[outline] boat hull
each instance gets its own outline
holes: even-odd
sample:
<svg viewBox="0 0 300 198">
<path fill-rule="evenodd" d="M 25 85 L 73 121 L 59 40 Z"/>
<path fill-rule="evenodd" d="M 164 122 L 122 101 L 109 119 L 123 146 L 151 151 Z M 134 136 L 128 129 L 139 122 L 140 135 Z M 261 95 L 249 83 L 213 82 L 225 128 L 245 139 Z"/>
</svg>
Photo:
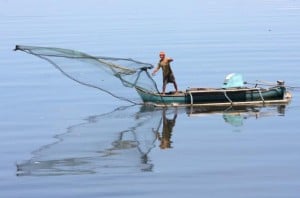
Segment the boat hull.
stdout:
<svg viewBox="0 0 300 198">
<path fill-rule="evenodd" d="M 178 105 L 183 106 L 194 105 L 198 106 L 205 105 L 226 105 L 224 106 L 233 105 L 240 105 L 272 103 L 286 103 L 290 100 L 286 96 L 286 88 L 283 86 L 275 86 L 267 89 L 263 88 L 233 88 L 227 89 L 201 88 L 197 88 L 189 89 L 183 92 L 180 92 L 176 94 L 172 93 L 168 93 L 164 95 L 156 93 L 151 93 L 145 90 L 140 88 L 136 88 L 137 92 L 145 103 L 153 103 L 158 106 L 163 105 Z"/>
</svg>

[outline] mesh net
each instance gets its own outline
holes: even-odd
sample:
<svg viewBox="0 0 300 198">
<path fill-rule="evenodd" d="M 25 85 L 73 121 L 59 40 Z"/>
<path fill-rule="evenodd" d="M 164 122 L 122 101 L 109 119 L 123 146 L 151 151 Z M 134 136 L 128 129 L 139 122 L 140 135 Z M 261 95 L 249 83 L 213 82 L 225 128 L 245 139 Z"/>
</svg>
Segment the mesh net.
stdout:
<svg viewBox="0 0 300 198">
<path fill-rule="evenodd" d="M 147 70 L 153 68 L 153 65 L 131 59 L 107 57 L 97 56 L 93 56 L 77 51 L 66 49 L 45 47 L 29 46 L 17 45 L 15 50 L 19 50 L 36 56 L 49 62 L 50 63 L 67 77 L 83 85 L 101 90 L 119 99 L 127 101 L 136 104 L 142 103 L 141 101 L 133 88 L 139 87 L 149 92 L 158 93 L 158 89 L 156 83 L 149 74 Z M 132 89 L 124 89 L 124 87 L 130 88 Z"/>
</svg>

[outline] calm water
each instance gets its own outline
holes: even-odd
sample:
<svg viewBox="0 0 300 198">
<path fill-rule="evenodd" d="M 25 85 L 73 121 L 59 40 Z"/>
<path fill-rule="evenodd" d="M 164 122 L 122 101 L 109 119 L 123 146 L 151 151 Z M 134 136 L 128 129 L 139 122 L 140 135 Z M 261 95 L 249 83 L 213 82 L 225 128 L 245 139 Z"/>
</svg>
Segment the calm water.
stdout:
<svg viewBox="0 0 300 198">
<path fill-rule="evenodd" d="M 0 63 L 1 69 L 0 88 L 1 92 L 0 103 L 1 108 L 0 119 L 0 185 L 1 197 L 184 197 L 300 197 L 300 170 L 299 95 L 299 89 L 293 90 L 293 100 L 288 106 L 270 107 L 258 109 L 218 110 L 213 113 L 201 112 L 194 109 L 151 109 L 140 106 L 131 106 L 99 91 L 81 86 L 66 78 L 46 62 L 23 53 L 12 51 L 16 44 L 48 46 L 75 49 L 96 55 L 132 58 L 156 65 L 159 51 L 163 50 L 174 59 L 173 68 L 180 88 L 185 89 L 190 86 L 219 87 L 228 73 L 235 72 L 243 74 L 245 81 L 250 82 L 261 80 L 273 82 L 282 79 L 290 86 L 300 86 L 300 1 L 294 0 L 215 1 L 186 1 L 180 3 L 172 1 L 155 1 L 145 2 L 134 0 L 95 1 L 89 0 L 82 2 L 68 1 L 0 0 Z M 155 78 L 160 88 L 160 74 Z"/>
</svg>

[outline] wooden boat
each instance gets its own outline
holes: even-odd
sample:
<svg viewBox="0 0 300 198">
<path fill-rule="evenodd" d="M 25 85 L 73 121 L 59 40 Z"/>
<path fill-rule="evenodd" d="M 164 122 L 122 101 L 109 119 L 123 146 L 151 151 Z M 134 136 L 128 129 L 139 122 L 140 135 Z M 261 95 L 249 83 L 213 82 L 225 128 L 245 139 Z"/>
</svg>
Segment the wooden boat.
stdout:
<svg viewBox="0 0 300 198">
<path fill-rule="evenodd" d="M 165 94 L 157 93 L 153 93 L 146 90 L 140 87 L 136 87 L 136 90 L 144 102 L 145 103 L 151 103 L 157 106 L 223 106 L 233 106 L 254 105 L 277 104 L 285 104 L 289 102 L 291 98 L 291 94 L 287 91 L 283 81 L 277 81 L 277 85 L 270 87 L 264 88 L 255 86 L 250 88 L 246 87 L 222 88 L 190 88 L 184 91 L 181 91 L 177 93 L 171 92 Z"/>
</svg>

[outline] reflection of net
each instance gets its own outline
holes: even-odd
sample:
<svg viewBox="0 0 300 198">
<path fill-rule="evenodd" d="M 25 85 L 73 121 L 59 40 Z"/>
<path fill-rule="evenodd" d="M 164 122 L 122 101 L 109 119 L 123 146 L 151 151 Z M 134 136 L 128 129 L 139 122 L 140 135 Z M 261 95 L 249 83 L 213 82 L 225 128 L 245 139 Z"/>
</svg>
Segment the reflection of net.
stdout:
<svg viewBox="0 0 300 198">
<path fill-rule="evenodd" d="M 112 174 L 116 174 L 132 172 L 148 171 L 152 171 L 153 164 L 147 156 L 155 145 L 156 137 L 156 132 L 160 126 L 161 112 L 154 109 L 149 109 L 135 105 L 130 107 L 119 108 L 112 112 L 105 114 L 88 117 L 86 122 L 68 127 L 67 132 L 56 136 L 57 142 L 43 146 L 32 153 L 33 157 L 30 159 L 17 164 L 17 176 L 44 176 L 67 175 L 90 174 L 97 173 Z"/>
<path fill-rule="evenodd" d="M 124 87 L 133 88 L 140 87 L 151 92 L 158 92 L 157 85 L 146 70 L 154 67 L 151 64 L 139 62 L 132 59 L 105 57 L 99 57 L 93 56 L 80 52 L 72 50 L 56 48 L 29 46 L 23 46 L 17 45 L 15 50 L 20 50 L 37 56 L 49 62 L 69 78 L 83 85 L 99 89 L 117 98 L 133 103 L 140 103 L 139 98 L 130 98 L 138 95 L 130 92 L 135 92 L 135 89 L 124 89 Z"/>
</svg>

